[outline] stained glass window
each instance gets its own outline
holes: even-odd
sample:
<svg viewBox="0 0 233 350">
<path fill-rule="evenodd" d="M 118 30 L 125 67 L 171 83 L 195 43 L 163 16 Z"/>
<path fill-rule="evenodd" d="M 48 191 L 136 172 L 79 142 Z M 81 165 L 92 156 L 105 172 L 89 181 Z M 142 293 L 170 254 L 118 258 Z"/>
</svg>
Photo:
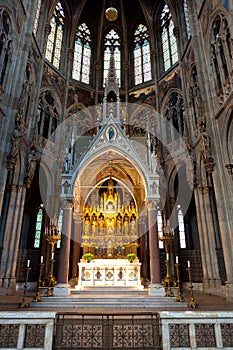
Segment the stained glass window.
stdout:
<svg viewBox="0 0 233 350">
<path fill-rule="evenodd" d="M 58 223 L 58 232 L 61 236 L 62 229 L 63 215 L 63 209 L 61 209 L 59 214 Z M 61 244 L 61 240 L 60 239 L 57 243 L 57 248 L 60 248 Z"/>
<path fill-rule="evenodd" d="M 146 26 L 140 24 L 134 34 L 134 73 L 135 85 L 148 81 L 152 79 L 151 74 L 151 64 L 150 53 L 149 34 Z"/>
<path fill-rule="evenodd" d="M 163 232 L 162 227 L 163 229 L 163 224 L 162 215 L 160 211 L 158 209 L 157 214 L 157 222 L 158 232 L 158 236 L 161 237 L 163 236 Z M 163 242 L 159 239 L 159 248 L 162 249 L 164 248 Z"/>
<path fill-rule="evenodd" d="M 41 0 L 38 0 L 37 8 L 36 13 L 35 19 L 33 32 L 36 37 L 38 26 L 40 13 L 41 7 Z"/>
<path fill-rule="evenodd" d="M 90 83 L 90 70 L 91 50 L 90 42 L 91 42 L 90 36 L 90 32 L 86 24 L 84 23 L 77 28 L 76 33 L 75 39 L 74 56 L 73 65 L 72 78 L 85 83 L 88 84 Z"/>
<path fill-rule="evenodd" d="M 34 243 L 34 248 L 38 248 L 40 247 L 41 235 L 42 226 L 43 216 L 43 207 L 42 204 L 39 208 L 37 215 L 36 222 L 36 229 Z"/>
<path fill-rule="evenodd" d="M 191 34 L 190 29 L 190 23 L 189 18 L 187 5 L 187 1 L 185 0 L 184 1 L 184 5 L 183 3 L 184 8 L 184 12 L 186 27 L 187 34 L 188 38 L 189 38 Z"/>
<path fill-rule="evenodd" d="M 186 242 L 185 233 L 184 220 L 183 211 L 180 205 L 177 205 L 178 222 L 179 232 L 180 249 L 181 248 L 186 248 Z"/>
<path fill-rule="evenodd" d="M 119 35 L 118 35 L 114 29 L 113 29 L 105 36 L 104 49 L 104 86 L 105 84 L 106 78 L 107 80 L 109 70 L 111 53 L 113 53 L 115 65 L 116 76 L 118 80 L 120 86 L 121 66 L 121 44 Z"/>
<path fill-rule="evenodd" d="M 174 25 L 171 14 L 169 8 L 167 4 L 165 4 L 161 14 L 160 20 L 161 20 L 162 43 L 163 58 L 164 64 L 164 70 L 166 71 L 173 65 L 178 61 L 178 55 L 177 44 L 176 39 L 174 33 Z"/>
<path fill-rule="evenodd" d="M 65 17 L 63 8 L 61 4 L 61 2 L 57 2 L 52 18 L 50 23 L 51 29 L 51 31 L 48 37 L 45 58 L 50 62 L 59 70 L 60 64 L 61 52 L 63 36 L 64 24 L 64 19 Z"/>
</svg>

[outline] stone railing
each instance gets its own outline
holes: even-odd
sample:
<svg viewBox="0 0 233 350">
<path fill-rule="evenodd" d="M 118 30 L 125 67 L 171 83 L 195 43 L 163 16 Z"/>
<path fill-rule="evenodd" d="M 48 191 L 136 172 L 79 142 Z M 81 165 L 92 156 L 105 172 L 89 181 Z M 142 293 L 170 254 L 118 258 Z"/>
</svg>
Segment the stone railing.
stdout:
<svg viewBox="0 0 233 350">
<path fill-rule="evenodd" d="M 23 311 L 14 312 L 0 312 L 0 348 L 15 349 L 28 349 L 51 350 L 52 348 L 54 328 L 54 320 L 57 312 L 37 312 Z"/>
<path fill-rule="evenodd" d="M 169 312 L 165 311 L 158 314 L 161 320 L 162 334 L 163 350 L 178 349 L 226 349 L 233 349 L 233 312 L 200 312 L 196 311 L 176 312 Z"/>
<path fill-rule="evenodd" d="M 143 344 L 139 348 L 144 350 L 149 349 L 169 350 L 174 349 L 233 349 L 233 312 L 222 312 L 188 311 L 176 312 L 164 311 L 156 313 L 124 314 L 102 314 L 96 315 L 75 313 L 69 312 L 68 313 L 20 311 L 8 311 L 6 312 L 0 312 L 0 349 L 43 349 L 48 350 L 57 349 L 82 350 L 83 348 L 103 350 L 104 349 L 116 349 L 120 347 L 126 350 L 134 348 L 135 344 Z"/>
</svg>

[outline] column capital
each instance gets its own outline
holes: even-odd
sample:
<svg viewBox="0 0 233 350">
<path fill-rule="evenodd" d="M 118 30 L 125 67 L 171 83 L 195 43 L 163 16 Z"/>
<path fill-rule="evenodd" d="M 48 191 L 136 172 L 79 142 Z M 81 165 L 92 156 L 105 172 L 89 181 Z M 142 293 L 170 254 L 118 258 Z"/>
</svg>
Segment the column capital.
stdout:
<svg viewBox="0 0 233 350">
<path fill-rule="evenodd" d="M 147 199 L 146 203 L 148 211 L 155 210 L 156 212 L 159 204 L 159 200 L 157 199 Z"/>
<path fill-rule="evenodd" d="M 67 198 L 65 199 L 61 199 L 62 210 L 63 209 L 73 209 L 74 203 L 74 199 L 72 198 L 67 199 Z"/>
</svg>

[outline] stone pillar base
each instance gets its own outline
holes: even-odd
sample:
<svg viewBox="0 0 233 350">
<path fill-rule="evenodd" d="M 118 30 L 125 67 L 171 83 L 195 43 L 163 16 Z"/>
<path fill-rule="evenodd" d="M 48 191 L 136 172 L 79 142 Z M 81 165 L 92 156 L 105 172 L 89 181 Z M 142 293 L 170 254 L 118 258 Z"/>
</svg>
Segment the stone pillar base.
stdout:
<svg viewBox="0 0 233 350">
<path fill-rule="evenodd" d="M 165 289 L 163 285 L 161 284 L 150 284 L 148 288 L 148 295 L 151 296 L 155 296 L 159 297 L 163 296 L 164 298 L 165 294 Z"/>
<path fill-rule="evenodd" d="M 68 296 L 70 293 L 70 285 L 66 284 L 58 283 L 55 287 L 54 285 L 53 291 L 53 295 L 56 296 Z"/>
<path fill-rule="evenodd" d="M 229 301 L 233 301 L 233 282 L 229 283 L 230 282 L 226 282 L 225 287 L 225 292 L 226 300 Z"/>
</svg>

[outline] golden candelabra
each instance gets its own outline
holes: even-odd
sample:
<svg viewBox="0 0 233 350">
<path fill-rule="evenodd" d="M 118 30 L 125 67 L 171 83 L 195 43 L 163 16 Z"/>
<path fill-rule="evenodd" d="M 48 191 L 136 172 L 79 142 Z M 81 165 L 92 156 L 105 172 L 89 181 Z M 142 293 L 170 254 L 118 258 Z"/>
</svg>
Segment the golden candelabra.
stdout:
<svg viewBox="0 0 233 350">
<path fill-rule="evenodd" d="M 165 287 L 165 296 L 169 297 L 173 297 L 174 295 L 174 294 L 171 289 L 172 284 L 173 280 L 171 276 L 170 266 L 169 253 L 166 253 L 166 261 L 165 259 L 166 267 L 166 275 L 163 281 L 163 283 Z"/>
<path fill-rule="evenodd" d="M 174 241 L 174 233 L 172 229 L 170 229 L 169 224 L 168 226 L 164 220 L 163 229 L 162 227 L 163 232 L 163 236 L 160 236 L 159 239 L 163 242 L 166 255 L 166 261 L 165 259 L 166 269 L 166 275 L 162 283 L 163 283 L 166 289 L 165 297 L 166 296 L 174 296 L 174 294 L 171 290 L 171 286 L 172 286 L 174 282 L 172 277 L 171 274 L 170 266 L 169 253 L 169 248 L 170 244 Z"/>
<path fill-rule="evenodd" d="M 32 301 L 35 302 L 41 302 L 42 298 L 42 295 L 40 294 L 40 290 L 42 282 L 42 272 L 44 265 L 45 264 L 41 263 L 40 262 L 39 267 L 40 265 L 39 276 L 37 284 L 37 291 L 35 296 Z"/>
<path fill-rule="evenodd" d="M 54 247 L 61 238 L 61 236 L 59 233 L 57 225 L 56 225 L 52 223 L 49 227 L 45 229 L 45 236 L 49 246 L 50 246 L 50 257 L 49 264 L 48 283 L 48 289 L 46 293 L 44 294 L 47 296 L 52 296 L 53 294 L 53 288 L 56 283 L 56 280 L 54 276 L 53 275 L 54 261 L 55 263 L 54 256 Z"/>
<path fill-rule="evenodd" d="M 26 268 L 26 277 L 25 279 L 24 290 L 22 302 L 20 303 L 18 307 L 21 308 L 28 308 L 30 307 L 30 303 L 26 302 L 26 292 L 28 285 L 28 277 L 31 270 L 31 269 L 28 265 Z"/>
<path fill-rule="evenodd" d="M 46 293 L 45 292 L 45 296 L 49 297 L 52 296 L 53 296 L 53 288 L 55 284 L 56 281 L 53 275 L 53 271 L 54 263 L 55 261 L 53 257 L 54 257 L 54 253 L 52 253 L 52 257 L 51 257 L 49 266 L 48 283 L 48 289 Z"/>
<path fill-rule="evenodd" d="M 194 309 L 198 307 L 198 305 L 195 300 L 193 292 L 192 278 L 191 274 L 192 270 L 190 266 L 189 265 L 187 269 L 186 267 L 187 272 L 188 272 L 190 287 L 190 291 L 191 297 L 188 303 L 188 307 L 190 307 L 194 308 Z"/>
<path fill-rule="evenodd" d="M 184 299 L 182 295 L 181 294 L 181 285 L 182 283 L 180 279 L 180 263 L 179 265 L 178 260 L 175 265 L 176 270 L 177 282 L 178 290 L 176 298 L 177 303 L 178 302 L 184 302 Z"/>
</svg>

